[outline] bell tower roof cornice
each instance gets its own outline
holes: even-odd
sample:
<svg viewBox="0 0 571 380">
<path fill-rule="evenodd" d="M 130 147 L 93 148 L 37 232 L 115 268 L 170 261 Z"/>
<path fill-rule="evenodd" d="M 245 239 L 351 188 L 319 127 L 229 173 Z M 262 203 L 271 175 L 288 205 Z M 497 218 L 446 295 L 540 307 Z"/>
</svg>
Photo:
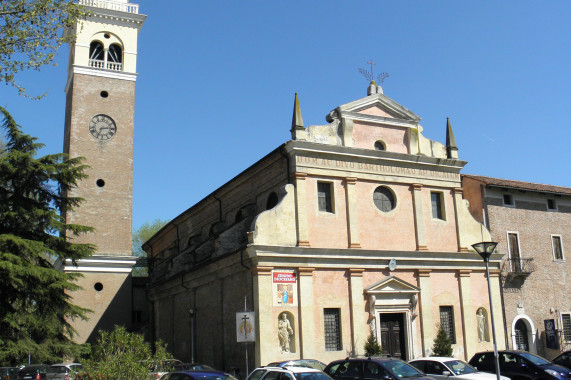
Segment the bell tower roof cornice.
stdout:
<svg viewBox="0 0 571 380">
<path fill-rule="evenodd" d="M 99 18 L 137 24 L 137 29 L 141 28 L 147 16 L 139 13 L 139 5 L 119 0 L 78 0 L 78 4 L 83 5 L 90 14 L 87 18 Z"/>
</svg>

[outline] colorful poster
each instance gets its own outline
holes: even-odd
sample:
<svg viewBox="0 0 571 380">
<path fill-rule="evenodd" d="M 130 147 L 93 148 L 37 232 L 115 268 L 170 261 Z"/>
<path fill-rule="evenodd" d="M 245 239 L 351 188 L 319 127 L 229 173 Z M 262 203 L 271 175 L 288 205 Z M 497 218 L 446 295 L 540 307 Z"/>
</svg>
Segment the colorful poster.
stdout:
<svg viewBox="0 0 571 380">
<path fill-rule="evenodd" d="M 281 306 L 293 306 L 297 305 L 296 295 L 297 289 L 297 275 L 295 271 L 291 270 L 275 270 L 272 275 L 274 286 L 274 304 Z"/>
</svg>

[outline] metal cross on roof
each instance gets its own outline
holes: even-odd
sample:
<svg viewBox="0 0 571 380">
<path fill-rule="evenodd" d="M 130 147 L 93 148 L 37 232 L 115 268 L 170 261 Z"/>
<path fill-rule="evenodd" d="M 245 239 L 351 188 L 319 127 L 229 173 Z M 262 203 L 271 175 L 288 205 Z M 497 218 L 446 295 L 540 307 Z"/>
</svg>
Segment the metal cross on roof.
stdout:
<svg viewBox="0 0 571 380">
<path fill-rule="evenodd" d="M 373 67 L 376 63 L 371 59 L 366 63 L 370 65 L 371 69 L 370 72 L 365 69 L 361 68 L 359 68 L 359 72 L 369 81 L 373 81 L 374 75 L 373 71 Z M 385 79 L 389 77 L 389 75 L 387 72 L 383 72 L 377 75 L 377 83 L 379 84 L 383 83 Z"/>
</svg>

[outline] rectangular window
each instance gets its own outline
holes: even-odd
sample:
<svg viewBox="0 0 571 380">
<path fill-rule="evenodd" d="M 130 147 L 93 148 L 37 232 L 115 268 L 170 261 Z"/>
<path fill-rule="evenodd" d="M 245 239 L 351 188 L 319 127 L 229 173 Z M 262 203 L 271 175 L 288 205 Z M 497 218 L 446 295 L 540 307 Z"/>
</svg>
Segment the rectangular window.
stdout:
<svg viewBox="0 0 571 380">
<path fill-rule="evenodd" d="M 561 238 L 561 236 L 557 235 L 552 235 L 552 244 L 553 250 L 554 260 L 564 260 L 563 252 L 563 248 Z"/>
<path fill-rule="evenodd" d="M 445 215 L 444 210 L 443 193 L 439 192 L 431 192 L 432 217 L 436 219 L 445 220 L 444 215 Z"/>
<path fill-rule="evenodd" d="M 341 338 L 340 313 L 340 309 L 336 308 L 324 308 L 324 321 L 325 343 L 325 351 L 342 351 Z"/>
<path fill-rule="evenodd" d="M 503 202 L 505 206 L 514 206 L 514 202 L 513 197 L 511 194 L 503 194 Z"/>
<path fill-rule="evenodd" d="M 333 213 L 332 183 L 328 182 L 317 182 L 318 190 L 318 207 L 319 211 Z"/>
<path fill-rule="evenodd" d="M 441 325 L 449 338 L 452 344 L 456 343 L 454 324 L 453 306 L 440 306 L 440 321 Z"/>
<path fill-rule="evenodd" d="M 519 238 L 517 232 L 508 232 L 508 248 L 510 263 L 512 271 L 517 273 L 521 272 L 522 267 L 521 256 L 519 246 Z"/>
<path fill-rule="evenodd" d="M 557 205 L 555 200 L 553 199 L 547 199 L 547 206 L 548 210 L 557 210 Z"/>
<path fill-rule="evenodd" d="M 564 341 L 567 342 L 571 342 L 571 314 L 569 313 L 562 313 L 562 326 Z"/>
</svg>

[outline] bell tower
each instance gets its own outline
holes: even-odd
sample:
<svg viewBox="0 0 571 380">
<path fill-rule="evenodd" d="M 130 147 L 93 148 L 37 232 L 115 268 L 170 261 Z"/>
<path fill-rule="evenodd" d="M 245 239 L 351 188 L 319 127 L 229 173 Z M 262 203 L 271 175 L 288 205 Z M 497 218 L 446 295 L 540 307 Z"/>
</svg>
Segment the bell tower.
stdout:
<svg viewBox="0 0 571 380">
<path fill-rule="evenodd" d="M 76 35 L 76 41 L 70 44 L 68 75 L 66 87 L 66 111 L 65 118 L 64 151 L 72 157 L 82 156 L 86 158 L 88 178 L 81 181 L 68 195 L 83 198 L 85 202 L 66 216 L 68 222 L 94 227 L 95 231 L 83 236 L 69 238 L 78 243 L 92 243 L 98 247 L 93 257 L 79 261 L 76 267 L 69 262 L 65 266 L 66 271 L 80 272 L 85 276 L 77 281 L 83 289 L 72 293 L 74 304 L 91 309 L 93 313 L 88 314 L 89 321 L 72 321 L 79 334 L 75 340 L 79 343 L 93 341 L 98 329 L 111 329 L 114 324 L 129 326 L 131 322 L 131 270 L 136 261 L 132 254 L 132 202 L 134 113 L 137 49 L 137 37 L 146 17 L 138 13 L 138 5 L 125 0 L 79 0 L 89 15 L 67 31 Z"/>
</svg>

